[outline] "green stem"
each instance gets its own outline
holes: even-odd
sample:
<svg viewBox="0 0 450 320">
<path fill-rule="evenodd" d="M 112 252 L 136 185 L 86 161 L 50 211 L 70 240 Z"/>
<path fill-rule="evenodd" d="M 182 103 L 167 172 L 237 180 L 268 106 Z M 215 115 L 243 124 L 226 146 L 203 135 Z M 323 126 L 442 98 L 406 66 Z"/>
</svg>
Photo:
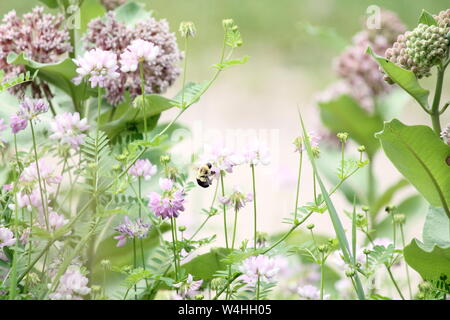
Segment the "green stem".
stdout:
<svg viewBox="0 0 450 320">
<path fill-rule="evenodd" d="M 256 195 L 256 191 L 255 172 L 254 166 L 255 165 L 251 164 L 252 180 L 253 195 L 253 199 L 254 219 L 254 250 L 256 250 L 257 246 L 257 210 Z"/>
<path fill-rule="evenodd" d="M 171 217 L 171 229 L 172 235 L 173 251 L 174 259 L 175 277 L 175 281 L 178 282 L 178 273 L 177 256 L 176 247 L 174 230 L 174 226 L 173 217 Z"/>
<path fill-rule="evenodd" d="M 234 222 L 233 232 L 232 241 L 232 245 L 231 249 L 234 250 L 235 241 L 237 225 L 238 212 L 239 211 L 235 209 Z"/>
<path fill-rule="evenodd" d="M 134 236 L 133 241 L 133 264 L 135 270 L 137 267 L 137 262 L 136 245 L 136 239 Z M 135 284 L 134 287 L 135 296 L 135 300 L 138 300 L 137 293 L 137 284 Z"/>
<path fill-rule="evenodd" d="M 186 81 L 187 70 L 188 46 L 188 38 L 186 35 L 184 43 L 185 47 L 184 49 L 185 54 L 184 61 L 184 67 L 182 81 L 182 90 L 181 103 L 181 107 L 184 108 L 185 87 Z"/>
<path fill-rule="evenodd" d="M 430 115 L 431 116 L 432 124 L 434 130 L 438 136 L 440 135 L 441 131 L 440 118 L 440 114 L 439 110 L 443 84 L 445 69 L 443 68 L 438 68 L 438 72 L 437 77 L 435 93 L 433 102 Z"/>
<path fill-rule="evenodd" d="M 258 275 L 257 281 L 256 296 L 256 300 L 259 300 L 260 298 L 260 276 Z"/>
<path fill-rule="evenodd" d="M 394 285 L 402 300 L 406 300 L 405 299 L 395 279 L 394 278 L 392 273 L 390 267 L 386 266 L 388 273 Z"/>
<path fill-rule="evenodd" d="M 216 197 L 217 197 L 219 182 L 217 181 L 216 185 L 212 202 L 210 206 L 209 214 L 203 222 L 189 239 L 189 241 L 193 240 L 194 238 L 202 229 L 207 222 L 212 216 L 212 212 Z"/>
<path fill-rule="evenodd" d="M 43 191 L 41 179 L 39 166 L 38 159 L 37 147 L 35 133 L 33 124 L 32 120 L 29 120 L 30 124 L 32 135 L 33 146 L 35 159 L 36 169 L 37 171 L 39 188 L 41 200 L 44 212 L 44 217 L 46 225 L 47 231 L 49 230 L 48 217 L 48 213 L 46 200 L 44 196 Z"/>
<path fill-rule="evenodd" d="M 228 241 L 227 228 L 226 209 L 226 205 L 224 204 L 222 205 L 223 209 L 224 227 L 224 233 L 226 246 L 227 250 L 229 248 Z M 222 171 L 220 173 L 221 185 L 222 197 L 225 197 L 225 191 L 223 175 L 224 175 Z"/>
<path fill-rule="evenodd" d="M 320 266 L 321 268 L 321 272 L 320 289 L 320 300 L 323 300 L 324 292 L 324 281 L 325 265 L 324 267 L 325 259 L 323 252 L 322 254 Z"/>
<path fill-rule="evenodd" d="M 294 218 L 294 222 L 297 218 L 298 204 L 299 200 L 300 184 L 301 179 L 302 163 L 303 154 L 300 149 L 299 154 L 300 152 L 299 161 L 299 166 L 297 183 L 296 194 L 295 203 Z"/>
<path fill-rule="evenodd" d="M 405 261 L 405 268 L 407 279 L 409 294 L 410 299 L 412 299 L 412 292 L 410 278 L 408 265 L 407 265 Z M 405 245 L 405 240 L 403 226 L 404 225 L 400 224 L 400 230 L 402 242 L 403 248 L 404 251 Z"/>
<path fill-rule="evenodd" d="M 143 100 L 142 109 L 142 113 L 144 124 L 144 140 L 146 140 L 147 136 L 147 122 L 145 108 L 146 110 L 146 104 L 147 102 L 145 96 L 146 95 L 145 90 L 145 78 L 144 73 L 143 62 L 140 62 L 139 65 L 140 72 L 141 92 Z"/>
<path fill-rule="evenodd" d="M 14 190 L 15 203 L 14 210 L 15 215 L 14 220 L 14 226 L 16 238 L 14 251 L 11 271 L 10 278 L 10 283 L 9 300 L 15 300 L 16 296 L 17 275 L 18 245 L 19 240 L 18 223 L 18 213 L 17 188 L 18 178 L 19 174 L 17 172 L 15 179 L 13 190 Z M 16 134 L 14 134 L 15 151 L 17 164 L 19 162 L 17 147 L 17 141 Z"/>
</svg>

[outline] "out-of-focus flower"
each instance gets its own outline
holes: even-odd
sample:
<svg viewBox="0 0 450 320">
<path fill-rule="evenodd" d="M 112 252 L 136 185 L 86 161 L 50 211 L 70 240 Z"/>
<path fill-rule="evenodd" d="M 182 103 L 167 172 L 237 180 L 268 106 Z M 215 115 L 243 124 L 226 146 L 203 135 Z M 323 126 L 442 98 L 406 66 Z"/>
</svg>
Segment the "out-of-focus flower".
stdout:
<svg viewBox="0 0 450 320">
<path fill-rule="evenodd" d="M 269 150 L 266 145 L 261 142 L 257 140 L 252 140 L 248 145 L 243 154 L 244 157 L 246 162 L 251 165 L 256 165 L 260 164 L 265 165 L 269 165 L 271 160 Z"/>
<path fill-rule="evenodd" d="M 142 177 L 146 180 L 149 180 L 152 176 L 156 174 L 157 170 L 157 166 L 152 164 L 148 159 L 141 159 L 136 161 L 134 165 L 128 170 L 128 173 L 136 177 Z"/>
<path fill-rule="evenodd" d="M 184 211 L 185 194 L 183 189 L 179 189 L 175 187 L 172 180 L 164 178 L 160 179 L 160 186 L 163 191 L 162 195 L 155 192 L 151 192 L 148 196 L 149 200 L 148 206 L 152 209 L 155 214 L 163 219 L 170 218 L 175 218 L 179 216 L 182 211 Z"/>
<path fill-rule="evenodd" d="M 118 240 L 117 247 L 121 247 L 125 245 L 128 238 L 132 239 L 133 238 L 137 238 L 142 239 L 147 237 L 149 230 L 150 224 L 144 223 L 141 219 L 137 219 L 134 223 L 130 220 L 128 216 L 124 216 L 124 222 L 115 228 L 116 231 L 120 233 L 119 235 L 114 237 L 114 239 Z"/>
<path fill-rule="evenodd" d="M 118 58 L 123 53 L 133 40 L 140 39 L 150 43 L 159 48 L 159 51 L 154 59 L 144 64 L 145 84 L 145 93 L 150 94 L 155 93 L 159 94 L 165 92 L 168 87 L 172 85 L 180 74 L 180 70 L 177 66 L 182 57 L 177 45 L 175 35 L 170 32 L 168 24 L 166 20 L 157 21 L 153 16 L 139 22 L 134 27 L 128 26 L 124 23 L 117 21 L 114 12 L 108 12 L 107 16 L 92 20 L 89 24 L 86 37 L 87 49 L 97 48 L 114 52 Z M 109 103 L 116 105 L 123 101 L 125 92 L 129 91 L 132 99 L 142 94 L 141 89 L 140 74 L 138 70 L 134 72 L 121 73 L 119 78 L 107 80 L 105 84 L 106 92 L 106 97 Z"/>
<path fill-rule="evenodd" d="M 72 265 L 68 268 L 65 273 L 61 276 L 58 287 L 53 293 L 49 294 L 49 298 L 52 300 L 81 300 L 83 296 L 88 294 L 92 291 L 88 286 L 88 279 L 81 271 L 79 266 Z"/>
<path fill-rule="evenodd" d="M 108 10 L 113 10 L 126 2 L 126 0 L 101 0 L 101 2 L 105 7 Z"/>
<path fill-rule="evenodd" d="M 309 141 L 312 149 L 317 148 L 318 148 L 320 140 L 321 140 L 321 136 L 317 134 L 313 131 L 310 131 L 308 134 Z M 306 146 L 304 145 L 303 138 L 301 137 L 297 137 L 294 142 L 295 150 L 295 152 L 303 152 L 305 149 L 306 151 Z"/>
<path fill-rule="evenodd" d="M 203 282 L 203 280 L 194 281 L 192 275 L 188 274 L 186 281 L 178 283 L 173 285 L 175 288 L 179 289 L 178 296 L 180 297 L 175 297 L 176 300 L 179 300 L 190 299 L 196 296 Z"/>
<path fill-rule="evenodd" d="M 74 61 L 78 68 L 77 69 L 78 76 L 72 80 L 76 85 L 80 84 L 84 78 L 88 78 L 91 84 L 91 87 L 94 88 L 98 86 L 104 88 L 108 80 L 113 80 L 119 78 L 120 75 L 117 71 L 118 67 L 116 54 L 112 52 L 96 48 L 85 53 L 84 56 L 74 60 Z"/>
<path fill-rule="evenodd" d="M 10 120 L 10 126 L 12 130 L 13 133 L 15 134 L 25 129 L 26 129 L 28 122 L 27 120 L 23 118 L 16 114 L 12 114 Z"/>
<path fill-rule="evenodd" d="M 26 245 L 28 243 L 31 232 L 31 228 L 25 228 L 22 232 L 21 237 L 20 235 L 19 241 L 20 241 L 22 245 Z"/>
<path fill-rule="evenodd" d="M 0 227 L 0 249 L 7 246 L 11 246 L 15 244 L 16 240 L 12 231 L 9 229 L 5 227 Z"/>
<path fill-rule="evenodd" d="M 55 231 L 63 226 L 68 223 L 69 220 L 67 219 L 62 215 L 60 215 L 53 211 L 51 211 L 48 216 L 48 222 L 50 230 L 54 232 Z"/>
<path fill-rule="evenodd" d="M 63 145 L 68 145 L 75 150 L 78 150 L 80 145 L 83 143 L 86 136 L 85 132 L 89 129 L 86 118 L 80 119 L 79 113 L 71 113 L 67 112 L 65 113 L 56 115 L 55 119 L 51 124 L 51 129 L 54 133 L 49 138 L 57 140 Z"/>
<path fill-rule="evenodd" d="M 212 145 L 204 145 L 204 152 L 199 158 L 199 165 L 203 165 L 209 162 L 212 166 L 211 171 L 215 172 L 215 177 L 219 179 L 221 172 L 225 172 L 232 173 L 234 167 L 242 163 L 244 159 L 243 157 L 234 152 L 229 148 L 225 146 L 223 142 L 218 142 Z"/>
<path fill-rule="evenodd" d="M 135 39 L 131 43 L 120 56 L 121 72 L 134 72 L 137 70 L 140 63 L 152 63 L 156 58 L 159 53 L 160 49 L 152 43 L 141 39 Z"/>
<path fill-rule="evenodd" d="M 355 99 L 362 107 L 369 111 L 373 110 L 376 98 L 389 92 L 392 88 L 383 80 L 383 75 L 379 70 L 378 64 L 365 52 L 369 46 L 378 54 L 381 55 L 392 45 L 399 34 L 403 33 L 406 29 L 396 14 L 389 11 L 383 10 L 380 18 L 381 24 L 381 28 L 364 30 L 355 35 L 352 45 L 345 50 L 335 61 L 335 70 L 342 80 L 332 85 L 324 92 L 320 94 L 317 98 L 319 102 L 326 102 L 334 99 L 342 95 L 348 95 Z"/>
<path fill-rule="evenodd" d="M 34 208 L 38 210 L 39 212 L 43 212 L 44 210 L 39 190 L 39 187 L 36 187 L 30 191 L 28 190 L 23 190 L 17 194 L 17 204 L 19 208 L 25 208 L 29 211 L 31 212 Z M 14 209 L 14 205 L 9 205 L 12 210 Z"/>
<path fill-rule="evenodd" d="M 52 166 L 50 166 L 47 159 L 42 158 L 38 160 L 39 174 L 38 172 L 36 162 L 32 162 L 28 167 L 24 168 L 20 176 L 19 180 L 21 183 L 32 184 L 37 184 L 39 177 L 45 183 L 47 192 L 53 192 L 56 186 L 56 185 L 60 184 L 62 180 L 62 176 L 55 174 L 55 168 Z"/>
<path fill-rule="evenodd" d="M 251 193 L 244 194 L 239 186 L 234 186 L 233 191 L 228 197 L 224 197 L 220 196 L 219 199 L 220 202 L 225 205 L 229 205 L 233 207 L 235 209 L 234 210 L 238 211 L 243 208 L 246 204 L 247 203 L 253 201 L 253 194 Z"/>
<path fill-rule="evenodd" d="M 448 124 L 447 124 L 446 128 L 445 128 L 441 131 L 440 136 L 444 141 L 446 144 L 450 145 L 450 123 Z"/>
<path fill-rule="evenodd" d="M 13 134 L 23 130 L 27 127 L 27 122 L 33 120 L 39 115 L 48 111 L 49 107 L 48 103 L 40 99 L 33 99 L 25 98 L 19 107 L 19 111 L 11 116 L 10 120 L 10 124 Z"/>
<path fill-rule="evenodd" d="M 182 23 L 181 21 L 179 28 L 179 32 L 183 38 L 194 37 L 196 36 L 196 29 L 194 23 L 190 21 L 183 21 Z"/>
<path fill-rule="evenodd" d="M 248 284 L 256 284 L 259 278 L 260 281 L 271 282 L 280 270 L 276 260 L 267 256 L 263 255 L 259 255 L 250 257 L 244 260 L 240 269 L 243 274 L 240 278 L 243 281 Z"/>
<path fill-rule="evenodd" d="M 54 63 L 63 59 L 63 55 L 73 50 L 70 44 L 70 36 L 68 31 L 64 24 L 64 16 L 61 14 L 55 15 L 44 13 L 43 7 L 35 7 L 31 13 L 24 14 L 23 18 L 18 17 L 15 11 L 11 11 L 3 17 L 3 22 L 0 26 L 0 69 L 5 71 L 5 78 L 10 79 L 26 71 L 24 66 L 8 64 L 7 58 L 10 53 L 25 53 L 27 57 L 40 63 Z M 42 91 L 49 91 L 48 85 L 44 83 L 28 82 L 11 88 L 13 93 L 23 95 L 27 87 L 31 85 L 33 96 L 42 97 Z"/>
<path fill-rule="evenodd" d="M 341 298 L 347 298 L 352 295 L 353 290 L 353 286 L 351 280 L 348 278 L 343 278 L 335 282 L 335 288 L 338 292 Z"/>
<path fill-rule="evenodd" d="M 9 127 L 7 126 L 9 125 L 5 124 L 5 120 L 4 119 L 0 119 L 0 131 L 3 131 L 7 129 Z"/>
<path fill-rule="evenodd" d="M 320 299 L 320 293 L 319 289 L 312 285 L 304 285 L 306 286 L 302 286 L 297 289 L 297 292 L 302 299 L 309 300 L 316 300 Z M 330 296 L 328 294 L 324 294 L 323 298 L 325 300 L 329 299 Z"/>
<path fill-rule="evenodd" d="M 450 9 L 446 9 L 433 16 L 437 23 L 439 27 L 443 28 L 447 28 L 450 33 Z"/>
</svg>

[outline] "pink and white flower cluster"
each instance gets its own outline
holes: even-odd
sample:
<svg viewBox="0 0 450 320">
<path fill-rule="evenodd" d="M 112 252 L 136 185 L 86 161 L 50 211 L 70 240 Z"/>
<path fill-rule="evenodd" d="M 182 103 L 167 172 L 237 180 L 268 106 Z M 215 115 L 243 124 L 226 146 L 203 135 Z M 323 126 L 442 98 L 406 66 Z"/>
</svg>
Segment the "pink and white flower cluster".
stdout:
<svg viewBox="0 0 450 320">
<path fill-rule="evenodd" d="M 200 289 L 203 282 L 203 280 L 194 281 L 192 274 L 188 274 L 186 281 L 175 284 L 172 286 L 179 290 L 178 294 L 174 297 L 174 300 L 181 300 L 190 299 L 194 297 L 198 294 L 199 290 Z"/>
<path fill-rule="evenodd" d="M 1 249 L 4 247 L 11 246 L 15 244 L 16 242 L 16 238 L 15 240 L 13 232 L 9 229 L 5 227 L 0 227 L 0 251 L 2 251 Z"/>
<path fill-rule="evenodd" d="M 155 192 L 151 192 L 148 196 L 149 199 L 148 206 L 152 209 L 156 216 L 163 218 L 161 219 L 172 218 L 176 218 L 185 210 L 184 205 L 185 199 L 185 195 L 184 190 L 176 187 L 171 179 L 161 178 L 159 182 L 160 186 L 163 191 L 161 194 Z"/>
<path fill-rule="evenodd" d="M 320 292 L 318 288 L 312 285 L 307 285 L 301 286 L 297 288 L 297 292 L 302 299 L 307 300 L 319 300 L 320 298 Z M 323 297 L 324 300 L 328 300 L 331 296 L 328 294 L 324 294 Z"/>
<path fill-rule="evenodd" d="M 86 133 L 90 127 L 87 123 L 87 118 L 80 119 L 80 114 L 76 112 L 72 113 L 67 112 L 65 113 L 56 115 L 55 119 L 51 124 L 51 129 L 53 133 L 50 136 L 51 139 L 58 140 L 61 145 L 65 145 L 70 146 L 73 150 L 78 150 L 80 145 L 83 143 L 86 136 Z"/>
<path fill-rule="evenodd" d="M 253 285 L 257 283 L 257 281 L 270 282 L 274 280 L 275 276 L 279 273 L 280 269 L 276 259 L 263 255 L 259 255 L 250 257 L 244 260 L 239 270 L 244 274 L 239 278 L 246 283 Z"/>
<path fill-rule="evenodd" d="M 228 205 L 234 208 L 234 210 L 238 211 L 244 207 L 247 203 L 253 201 L 253 194 L 251 193 L 244 194 L 239 186 L 233 186 L 233 191 L 229 196 L 225 197 L 220 196 L 219 199 L 220 202 L 225 205 Z"/>
<path fill-rule="evenodd" d="M 137 39 L 132 41 L 130 45 L 126 49 L 120 56 L 121 72 L 135 72 L 138 68 L 139 64 L 145 62 L 150 63 L 155 60 L 160 51 L 160 48 L 152 43 L 141 39 Z"/>
<path fill-rule="evenodd" d="M 48 295 L 51 300 L 82 300 L 82 296 L 89 294 L 91 290 L 88 286 L 88 279 L 81 271 L 80 267 L 73 265 L 68 268 L 64 274 L 60 277 L 58 288 L 52 293 Z"/>
<path fill-rule="evenodd" d="M 25 98 L 19 107 L 19 111 L 11 116 L 10 121 L 10 126 L 14 134 L 25 129 L 27 127 L 28 121 L 31 121 L 39 115 L 48 111 L 49 107 L 48 103 L 40 99 L 32 100 L 34 99 Z"/>
<path fill-rule="evenodd" d="M 138 177 L 142 177 L 145 179 L 143 180 L 148 180 L 157 173 L 157 166 L 152 164 L 148 159 L 141 159 L 136 161 L 134 165 L 129 168 L 128 173 L 133 176 Z"/>
<path fill-rule="evenodd" d="M 130 237 L 131 239 L 136 238 L 142 239 L 147 237 L 149 230 L 150 225 L 142 221 L 142 219 L 137 219 L 135 223 L 131 221 L 128 216 L 124 216 L 124 222 L 115 228 L 116 231 L 119 232 L 119 235 L 115 236 L 114 239 L 118 240 L 117 247 L 121 247 L 125 245 L 127 241 Z"/>
</svg>

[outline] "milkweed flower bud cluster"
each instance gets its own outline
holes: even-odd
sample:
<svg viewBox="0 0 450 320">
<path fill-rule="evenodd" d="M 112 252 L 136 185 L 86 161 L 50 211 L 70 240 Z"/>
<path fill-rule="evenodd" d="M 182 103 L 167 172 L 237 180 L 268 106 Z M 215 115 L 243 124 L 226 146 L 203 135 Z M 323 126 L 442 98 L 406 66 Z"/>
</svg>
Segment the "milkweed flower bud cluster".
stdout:
<svg viewBox="0 0 450 320">
<path fill-rule="evenodd" d="M 122 53 L 126 52 L 123 61 L 127 61 L 125 69 L 129 72 L 123 72 L 117 77 L 105 80 L 106 98 L 110 104 L 116 105 L 123 101 L 125 92 L 128 90 L 133 98 L 141 94 L 141 78 L 136 64 L 135 53 L 139 51 L 145 52 L 146 63 L 144 64 L 145 82 L 145 93 L 162 93 L 173 84 L 180 74 L 180 70 L 177 65 L 182 57 L 177 45 L 175 35 L 170 32 L 168 23 L 165 19 L 158 21 L 152 17 L 140 21 L 133 28 L 118 21 L 114 12 L 108 12 L 107 16 L 92 20 L 89 24 L 86 39 L 87 43 L 86 49 L 98 48 L 115 54 L 118 61 Z M 141 39 L 132 45 L 133 40 Z"/>
<path fill-rule="evenodd" d="M 7 58 L 10 53 L 25 53 L 27 57 L 37 62 L 44 63 L 54 63 L 62 60 L 63 55 L 72 51 L 68 29 L 64 25 L 64 16 L 61 14 L 55 15 L 44 13 L 44 7 L 36 7 L 30 13 L 24 14 L 21 19 L 14 10 L 5 15 L 0 26 L 0 69 L 5 71 L 5 79 L 13 78 L 19 74 L 25 72 L 25 68 L 21 66 L 8 64 Z M 23 95 L 27 86 L 31 85 L 34 96 L 41 97 L 41 90 L 48 90 L 48 86 L 45 84 L 38 86 L 35 82 L 21 84 L 11 89 L 16 94 Z"/>
<path fill-rule="evenodd" d="M 393 44 L 392 48 L 387 49 L 385 55 L 387 59 L 405 69 L 412 71 L 418 79 L 431 76 L 431 69 L 435 66 L 441 64 L 448 55 L 449 39 L 447 38 L 448 28 L 431 25 L 419 24 L 414 30 L 406 32 L 398 37 L 397 41 Z M 392 84 L 392 80 L 385 76 L 386 81 Z"/>
<path fill-rule="evenodd" d="M 347 48 L 335 62 L 335 69 L 341 80 L 333 85 L 326 91 L 319 96 L 319 101 L 325 101 L 333 99 L 341 95 L 346 94 L 352 97 L 364 108 L 369 111 L 373 110 L 376 97 L 381 96 L 389 92 L 390 88 L 383 80 L 383 76 L 379 71 L 378 64 L 365 52 L 369 46 L 378 54 L 383 54 L 393 43 L 399 34 L 405 31 L 405 27 L 396 14 L 383 10 L 381 13 L 381 28 L 363 30 L 354 36 L 352 45 Z"/>
</svg>

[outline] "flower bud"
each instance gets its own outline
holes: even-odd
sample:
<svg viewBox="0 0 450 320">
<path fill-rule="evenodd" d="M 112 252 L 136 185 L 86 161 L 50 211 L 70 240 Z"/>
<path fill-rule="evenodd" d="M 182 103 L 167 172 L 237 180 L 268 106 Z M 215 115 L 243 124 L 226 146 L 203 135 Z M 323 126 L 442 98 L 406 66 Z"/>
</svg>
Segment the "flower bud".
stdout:
<svg viewBox="0 0 450 320">
<path fill-rule="evenodd" d="M 337 134 L 337 138 L 343 143 L 346 143 L 347 139 L 348 141 L 349 134 L 345 132 L 342 132 Z"/>
<path fill-rule="evenodd" d="M 185 21 L 187 22 L 181 22 L 180 24 L 179 31 L 182 37 L 188 38 L 189 37 L 195 37 L 196 35 L 196 29 L 194 23 L 190 21 Z"/>
<path fill-rule="evenodd" d="M 406 218 L 405 214 L 399 213 L 395 214 L 394 214 L 393 218 L 395 223 L 398 224 L 404 224 L 406 219 Z"/>
<path fill-rule="evenodd" d="M 204 295 L 200 294 L 199 294 L 195 296 L 195 300 L 203 300 L 204 299 Z"/>
<path fill-rule="evenodd" d="M 179 232 L 183 232 L 186 231 L 186 227 L 184 226 L 179 226 L 178 228 Z"/>
<path fill-rule="evenodd" d="M 170 155 L 162 155 L 160 158 L 161 165 L 162 164 L 168 164 L 171 160 L 171 159 Z"/>
<path fill-rule="evenodd" d="M 307 229 L 311 230 L 314 229 L 315 225 L 313 224 L 309 224 L 308 226 L 307 224 Z"/>
<path fill-rule="evenodd" d="M 363 145 L 362 145 L 358 147 L 358 151 L 361 152 L 365 152 L 366 151 L 366 147 Z"/>
<path fill-rule="evenodd" d="M 352 270 L 346 270 L 345 273 L 346 276 L 349 277 L 353 277 L 355 274 L 356 273 Z"/>
</svg>

